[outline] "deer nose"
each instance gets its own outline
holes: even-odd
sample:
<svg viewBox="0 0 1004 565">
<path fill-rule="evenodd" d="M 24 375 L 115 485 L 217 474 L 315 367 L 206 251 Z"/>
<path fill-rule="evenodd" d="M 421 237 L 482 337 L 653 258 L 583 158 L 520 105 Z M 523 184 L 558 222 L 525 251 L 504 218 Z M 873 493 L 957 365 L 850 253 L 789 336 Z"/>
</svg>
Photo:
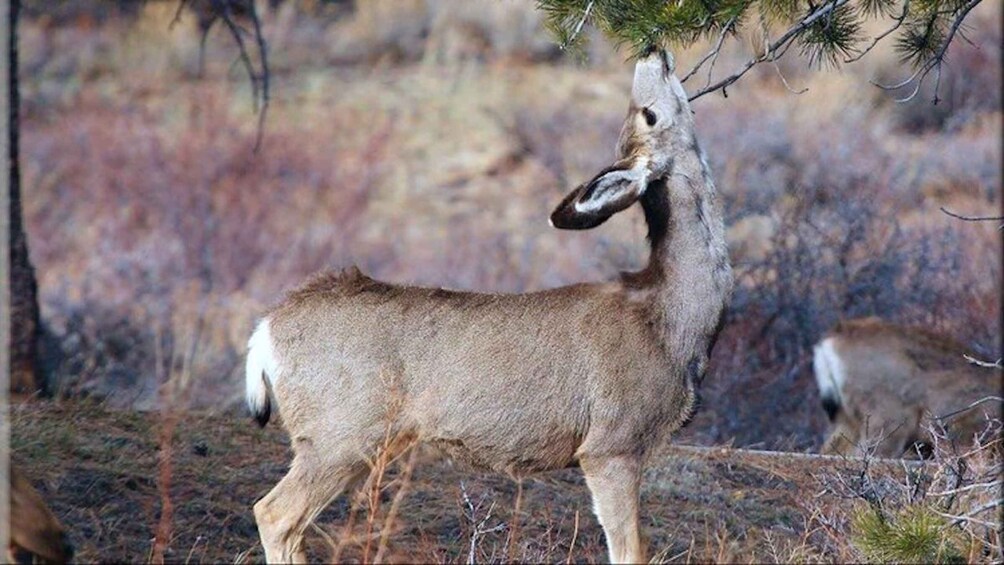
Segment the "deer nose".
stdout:
<svg viewBox="0 0 1004 565">
<path fill-rule="evenodd" d="M 672 54 L 662 49 L 652 48 L 644 57 L 642 60 L 644 64 L 660 70 L 663 79 L 668 79 L 675 71 L 675 60 Z"/>
</svg>

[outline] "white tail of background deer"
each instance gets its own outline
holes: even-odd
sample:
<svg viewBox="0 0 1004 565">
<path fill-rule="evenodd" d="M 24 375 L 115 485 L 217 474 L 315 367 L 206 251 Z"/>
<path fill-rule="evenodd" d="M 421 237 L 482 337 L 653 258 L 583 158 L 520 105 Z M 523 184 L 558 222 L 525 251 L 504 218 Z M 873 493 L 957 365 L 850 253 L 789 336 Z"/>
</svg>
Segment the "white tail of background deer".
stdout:
<svg viewBox="0 0 1004 565">
<path fill-rule="evenodd" d="M 294 458 L 287 476 L 253 508 L 268 561 L 304 560 L 303 531 L 327 503 L 366 474 L 366 463 L 388 433 L 437 445 L 457 459 L 514 476 L 578 465 L 583 471 L 613 562 L 645 560 L 639 529 L 639 486 L 645 461 L 652 448 L 688 420 L 733 284 L 715 187 L 696 140 L 691 112 L 669 54 L 654 51 L 636 64 L 630 104 L 612 164 L 568 194 L 550 216 L 553 226 L 564 229 L 591 229 L 636 202 L 642 203 L 651 249 L 648 266 L 610 283 L 573 285 L 525 295 L 481 294 L 391 285 L 373 280 L 354 270 L 315 277 L 265 316 L 250 338 L 246 377 L 248 404 L 262 426 L 268 419 L 273 398 L 291 439 Z"/>
<path fill-rule="evenodd" d="M 883 322 L 875 317 L 841 322 L 816 345 L 814 351 L 814 371 L 824 407 L 834 426 L 822 449 L 822 453 L 853 455 L 869 451 L 881 457 L 915 457 L 928 454 L 932 439 L 927 430 L 931 417 L 948 416 L 941 419 L 950 439 L 971 446 L 973 439 L 986 430 L 991 418 L 1001 419 L 1001 371 L 972 365 L 963 358 L 968 349 L 950 338 L 923 329 L 905 327 Z M 967 409 L 973 403 L 986 398 L 992 399 Z"/>
</svg>

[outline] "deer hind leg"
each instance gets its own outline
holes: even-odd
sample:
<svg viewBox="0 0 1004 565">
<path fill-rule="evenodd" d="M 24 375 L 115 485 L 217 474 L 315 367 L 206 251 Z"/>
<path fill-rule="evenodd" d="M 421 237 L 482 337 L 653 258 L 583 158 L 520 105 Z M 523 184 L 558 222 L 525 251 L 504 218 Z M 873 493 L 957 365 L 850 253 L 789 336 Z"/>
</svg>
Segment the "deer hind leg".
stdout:
<svg viewBox="0 0 1004 565">
<path fill-rule="evenodd" d="M 615 563 L 635 563 L 646 562 L 639 525 L 639 491 L 641 476 L 641 458 L 632 456 L 621 456 L 617 457 L 584 458 L 579 462 L 592 495 L 595 512 L 606 536 L 610 562 Z"/>
<path fill-rule="evenodd" d="M 856 412 L 849 409 L 845 406 L 836 414 L 831 431 L 820 450 L 820 454 L 829 455 L 856 456 L 866 449 L 870 419 L 859 416 Z M 865 423 L 861 424 L 863 419 Z"/>
<path fill-rule="evenodd" d="M 839 455 L 850 456 L 854 455 L 858 439 L 856 432 L 850 427 L 842 423 L 838 423 L 833 429 L 828 436 L 820 450 L 820 453 L 826 455 Z"/>
<path fill-rule="evenodd" d="M 922 442 L 922 437 L 931 438 L 922 427 L 923 415 L 923 409 L 917 408 L 912 410 L 889 431 L 884 443 L 885 453 L 879 455 L 896 458 L 902 457 L 909 458 L 919 458 L 923 451 L 914 446 Z"/>
<path fill-rule="evenodd" d="M 254 512 L 267 563 L 306 563 L 303 540 L 305 530 L 321 511 L 336 497 L 359 481 L 367 468 L 361 460 L 347 460 L 341 464 L 326 463 L 313 455 L 297 454 L 287 475 L 264 497 L 254 505 Z"/>
</svg>

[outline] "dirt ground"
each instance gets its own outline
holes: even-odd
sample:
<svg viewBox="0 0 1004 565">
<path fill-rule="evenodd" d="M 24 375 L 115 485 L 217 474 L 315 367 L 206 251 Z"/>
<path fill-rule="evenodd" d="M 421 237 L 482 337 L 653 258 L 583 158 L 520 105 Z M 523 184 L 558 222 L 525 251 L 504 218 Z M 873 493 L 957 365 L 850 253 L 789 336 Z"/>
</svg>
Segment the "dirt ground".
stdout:
<svg viewBox="0 0 1004 565">
<path fill-rule="evenodd" d="M 223 562 L 259 562 L 263 560 L 251 506 L 281 478 L 289 459 L 288 443 L 279 425 L 271 424 L 262 431 L 244 416 L 139 414 L 107 410 L 87 400 L 31 403 L 13 407 L 12 446 L 16 463 L 22 466 L 68 528 L 82 562 L 145 561 L 151 558 L 157 526 L 163 519 L 171 532 L 163 554 L 168 561 Z M 505 560 L 599 562 L 606 560 L 602 532 L 591 510 L 588 494 L 579 472 L 573 469 L 525 478 L 519 520 L 513 520 L 517 484 L 509 478 L 475 472 L 421 452 L 394 519 L 386 520 L 401 484 L 399 471 L 388 473 L 376 512 L 360 501 L 351 532 L 345 526 L 353 504 L 345 497 L 335 501 L 308 534 L 310 555 L 317 560 L 373 558 L 380 544 L 386 561 L 466 562 L 472 553 L 479 562 Z M 824 482 L 857 473 L 861 462 L 804 455 L 668 445 L 654 458 L 643 485 L 643 522 L 651 552 L 658 561 L 843 561 L 856 558 L 852 548 L 841 542 L 846 515 L 857 502 L 828 495 Z M 893 478 L 907 468 L 897 463 L 882 471 Z M 168 499 L 171 517 L 164 519 Z M 367 553 L 367 530 L 372 543 Z"/>
</svg>

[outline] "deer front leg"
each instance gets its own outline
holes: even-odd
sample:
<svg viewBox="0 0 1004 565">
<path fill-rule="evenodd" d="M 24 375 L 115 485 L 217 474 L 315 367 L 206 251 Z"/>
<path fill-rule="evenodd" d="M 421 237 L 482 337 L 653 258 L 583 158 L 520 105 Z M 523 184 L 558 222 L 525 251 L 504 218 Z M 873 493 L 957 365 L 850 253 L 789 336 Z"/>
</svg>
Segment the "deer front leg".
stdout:
<svg viewBox="0 0 1004 565">
<path fill-rule="evenodd" d="M 641 476 L 641 458 L 634 456 L 617 456 L 613 457 L 583 458 L 580 462 L 587 485 L 592 494 L 594 510 L 605 533 L 611 563 L 639 563 L 646 562 L 645 553 L 642 543 L 639 525 L 639 491 Z"/>
</svg>

